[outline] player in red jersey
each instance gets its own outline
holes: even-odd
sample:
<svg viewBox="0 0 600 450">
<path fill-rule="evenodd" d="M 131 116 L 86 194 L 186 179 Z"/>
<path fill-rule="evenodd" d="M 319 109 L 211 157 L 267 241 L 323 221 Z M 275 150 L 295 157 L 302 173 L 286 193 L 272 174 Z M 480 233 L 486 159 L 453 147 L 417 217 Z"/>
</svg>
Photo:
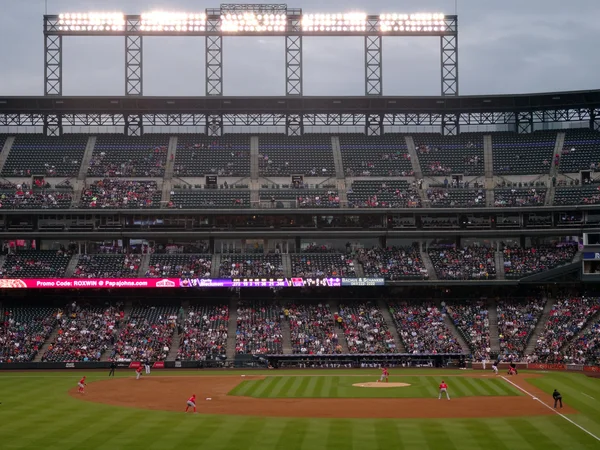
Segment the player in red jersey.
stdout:
<svg viewBox="0 0 600 450">
<path fill-rule="evenodd" d="M 448 392 L 448 385 L 442 380 L 439 386 L 439 395 L 438 399 L 441 399 L 443 392 L 446 396 L 447 400 L 451 400 L 450 399 Z"/>
<path fill-rule="evenodd" d="M 142 374 L 142 365 L 140 364 L 136 370 L 136 379 L 139 380 L 141 378 Z"/>
<path fill-rule="evenodd" d="M 387 368 L 383 367 L 381 368 L 382 372 L 380 379 L 377 381 L 379 382 L 384 380 L 384 378 L 386 382 L 389 382 L 389 373 Z"/>
<path fill-rule="evenodd" d="M 84 394 L 86 392 L 84 392 L 86 384 L 86 377 L 84 376 L 78 383 L 78 391 L 80 394 Z"/>
<path fill-rule="evenodd" d="M 185 412 L 187 413 L 189 408 L 192 407 L 195 413 L 197 412 L 196 407 L 196 396 L 194 393 L 188 400 Z"/>
</svg>

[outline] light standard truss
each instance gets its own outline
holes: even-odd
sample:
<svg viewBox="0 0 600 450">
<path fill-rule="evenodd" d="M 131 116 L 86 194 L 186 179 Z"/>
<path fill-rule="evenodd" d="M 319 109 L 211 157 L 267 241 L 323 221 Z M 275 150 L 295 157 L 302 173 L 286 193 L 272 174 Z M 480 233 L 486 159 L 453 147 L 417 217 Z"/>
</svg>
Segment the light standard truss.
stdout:
<svg viewBox="0 0 600 450">
<path fill-rule="evenodd" d="M 143 96 L 143 36 L 188 36 L 205 37 L 206 74 L 205 85 L 205 96 L 223 96 L 223 37 L 236 36 L 277 36 L 285 38 L 285 87 L 287 96 L 303 96 L 303 37 L 363 36 L 365 40 L 365 95 L 370 96 L 383 96 L 382 66 L 383 56 L 382 38 L 386 36 L 397 37 L 416 37 L 435 36 L 441 39 L 441 96 L 458 95 L 458 28 L 456 15 L 430 14 L 384 14 L 370 15 L 361 13 L 303 14 L 302 10 L 289 8 L 284 4 L 224 4 L 219 7 L 196 13 L 170 13 L 154 12 L 138 15 L 125 15 L 121 13 L 69 13 L 44 16 L 45 56 L 44 72 L 45 95 L 62 96 L 62 36 L 121 36 L 125 37 L 126 61 L 125 95 L 130 96 Z"/>
</svg>

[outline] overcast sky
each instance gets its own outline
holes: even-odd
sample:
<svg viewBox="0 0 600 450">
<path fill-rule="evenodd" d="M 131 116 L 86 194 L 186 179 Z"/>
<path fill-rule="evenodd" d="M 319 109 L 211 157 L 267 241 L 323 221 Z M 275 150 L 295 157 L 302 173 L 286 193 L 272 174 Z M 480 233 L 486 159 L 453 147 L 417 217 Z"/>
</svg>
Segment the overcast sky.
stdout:
<svg viewBox="0 0 600 450">
<path fill-rule="evenodd" d="M 598 54 L 600 27 L 600 0 L 458 0 L 460 94 L 500 94 L 595 89 L 600 88 L 600 58 Z M 43 47 L 42 18 L 45 0 L 0 0 L 0 95 L 43 95 Z M 63 39 L 63 95 L 124 95 L 124 37 L 73 38 Z M 285 95 L 284 38 L 239 38 L 231 37 L 224 40 L 224 95 Z M 204 38 L 144 38 L 144 95 L 204 95 Z M 304 95 L 364 95 L 364 38 L 304 38 Z M 384 38 L 383 63 L 384 95 L 440 95 L 440 47 L 439 38 Z M 454 13 L 455 0 L 319 0 L 294 0 L 288 7 L 302 8 L 305 13 L 362 11 L 368 14 L 430 12 Z M 100 11 L 121 11 L 127 14 L 137 14 L 158 9 L 187 12 L 203 12 L 206 7 L 219 7 L 220 1 L 176 0 L 48 0 L 48 13 Z"/>
</svg>

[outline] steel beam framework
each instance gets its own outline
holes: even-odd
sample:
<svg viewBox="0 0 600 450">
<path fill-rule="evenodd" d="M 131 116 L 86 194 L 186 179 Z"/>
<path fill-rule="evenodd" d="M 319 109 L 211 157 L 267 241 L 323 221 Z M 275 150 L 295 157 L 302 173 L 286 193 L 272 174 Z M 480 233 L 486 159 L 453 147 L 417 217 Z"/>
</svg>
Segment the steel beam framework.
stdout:
<svg viewBox="0 0 600 450">
<path fill-rule="evenodd" d="M 49 96 L 62 96 L 62 63 L 63 59 L 62 52 L 62 35 L 45 35 L 44 44 L 44 95 Z"/>
<path fill-rule="evenodd" d="M 206 61 L 205 96 L 224 96 L 223 75 L 223 36 L 275 36 L 284 37 L 286 50 L 285 67 L 286 78 L 285 83 L 287 96 L 303 96 L 303 37 L 362 36 L 365 40 L 365 96 L 383 96 L 382 64 L 383 58 L 382 37 L 413 37 L 436 36 L 441 38 L 441 96 L 458 95 L 458 36 L 457 15 L 445 16 L 445 31 L 429 31 L 417 32 L 392 30 L 381 32 L 379 15 L 367 15 L 366 30 L 361 32 L 339 31 L 307 31 L 302 28 L 302 9 L 289 9 L 286 4 L 222 4 L 220 8 L 206 9 L 206 25 L 204 31 L 185 32 L 160 32 L 143 29 L 141 15 L 125 15 L 125 29 L 121 31 L 72 31 L 63 29 L 58 15 L 44 15 L 45 55 L 45 96 L 62 96 L 62 36 L 125 36 L 126 61 L 125 92 L 127 96 L 143 96 L 143 36 L 200 36 L 206 38 L 205 53 Z M 221 15 L 229 13 L 246 11 L 283 13 L 287 15 L 287 25 L 285 31 L 253 32 L 244 31 L 233 33 L 221 31 Z"/>
<path fill-rule="evenodd" d="M 436 127 L 445 135 L 457 135 L 461 126 L 509 125 L 520 133 L 528 133 L 533 131 L 536 124 L 565 122 L 580 122 L 587 123 L 591 129 L 600 131 L 600 108 L 572 109 L 567 108 L 529 112 L 503 112 L 493 113 L 475 112 L 453 113 L 387 113 L 383 112 L 363 113 L 320 113 L 316 114 L 295 112 L 286 114 L 274 113 L 241 114 L 223 113 L 153 113 L 141 112 L 133 114 L 109 113 L 85 113 L 77 114 L 37 112 L 33 113 L 0 113 L 0 127 L 42 127 L 44 134 L 51 136 L 60 136 L 64 126 L 73 127 L 123 127 L 124 133 L 131 136 L 140 136 L 146 127 L 176 126 L 187 127 L 202 127 L 209 136 L 222 136 L 225 127 L 283 127 L 290 136 L 302 135 L 306 127 L 362 127 L 367 135 L 373 136 L 384 134 L 386 127 Z"/>
</svg>

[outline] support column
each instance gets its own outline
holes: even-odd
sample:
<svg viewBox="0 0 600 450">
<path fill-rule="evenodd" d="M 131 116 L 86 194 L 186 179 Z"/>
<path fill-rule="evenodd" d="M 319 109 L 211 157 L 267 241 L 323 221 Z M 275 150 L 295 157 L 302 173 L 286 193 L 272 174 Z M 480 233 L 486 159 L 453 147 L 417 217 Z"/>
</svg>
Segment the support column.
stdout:
<svg viewBox="0 0 600 450">
<path fill-rule="evenodd" d="M 216 114 L 211 115 L 207 115 L 206 120 L 206 135 L 211 136 L 218 137 L 223 135 L 223 119 L 222 115 Z"/>
<path fill-rule="evenodd" d="M 55 114 L 45 114 L 43 120 L 43 132 L 45 136 L 53 137 L 62 136 L 63 132 L 62 121 L 62 116 Z"/>
<path fill-rule="evenodd" d="M 205 94 L 208 96 L 223 96 L 223 70 L 222 47 L 223 39 L 221 35 L 217 36 L 206 36 L 206 81 Z"/>
<path fill-rule="evenodd" d="M 600 131 L 600 109 L 592 109 L 590 115 L 590 128 L 594 131 Z"/>
<path fill-rule="evenodd" d="M 379 136 L 383 135 L 384 131 L 383 119 L 383 115 L 375 114 L 365 114 L 365 134 L 368 136 Z"/>
<path fill-rule="evenodd" d="M 286 114 L 286 136 L 302 136 L 304 133 L 303 115 L 299 114 Z"/>
<path fill-rule="evenodd" d="M 140 115 L 125 115 L 125 136 L 143 136 L 143 117 L 140 113 Z"/>
<path fill-rule="evenodd" d="M 458 37 L 457 16 L 446 16 L 445 21 L 446 29 L 454 34 L 446 36 L 441 36 L 441 96 L 457 96 L 459 92 L 458 63 Z"/>
<path fill-rule="evenodd" d="M 52 35 L 45 35 L 44 42 L 44 50 L 45 54 L 44 59 L 44 96 L 62 96 L 62 36 Z"/>
<path fill-rule="evenodd" d="M 516 132 L 519 134 L 529 134 L 533 132 L 533 112 L 519 112 L 515 114 L 516 126 Z"/>
<path fill-rule="evenodd" d="M 442 114 L 442 135 L 447 136 L 455 136 L 459 134 L 459 114 Z"/>
<path fill-rule="evenodd" d="M 302 36 L 286 36 L 286 53 L 285 57 L 286 65 L 286 96 L 303 96 L 302 67 Z"/>
<path fill-rule="evenodd" d="M 381 96 L 383 93 L 382 78 L 382 36 L 365 36 L 365 95 L 370 96 Z"/>
<path fill-rule="evenodd" d="M 142 36 L 138 35 L 131 36 L 125 36 L 125 62 L 126 66 L 125 71 L 125 96 L 143 96 L 143 68 L 142 64 L 143 60 L 143 45 Z"/>
</svg>

